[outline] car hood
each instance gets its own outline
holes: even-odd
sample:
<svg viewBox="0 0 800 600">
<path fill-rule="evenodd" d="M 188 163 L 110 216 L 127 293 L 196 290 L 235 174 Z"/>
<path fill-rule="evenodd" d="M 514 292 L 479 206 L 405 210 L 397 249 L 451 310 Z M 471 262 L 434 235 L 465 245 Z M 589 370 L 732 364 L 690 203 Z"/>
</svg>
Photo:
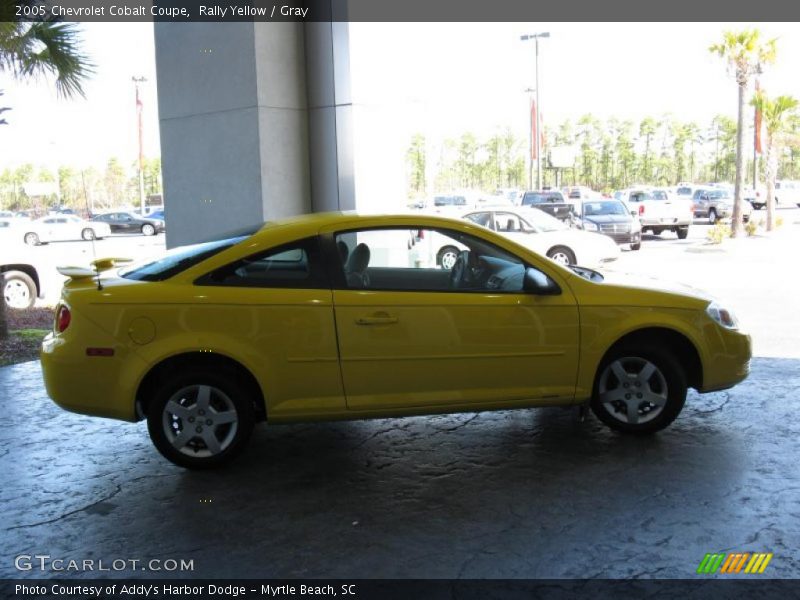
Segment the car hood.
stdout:
<svg viewBox="0 0 800 600">
<path fill-rule="evenodd" d="M 621 273 L 612 271 L 603 273 L 605 279 L 603 285 L 607 285 L 623 288 L 632 288 L 678 295 L 685 297 L 689 297 L 703 303 L 713 302 L 714 298 L 710 293 L 688 285 L 673 281 L 654 278 L 636 274 Z"/>
</svg>

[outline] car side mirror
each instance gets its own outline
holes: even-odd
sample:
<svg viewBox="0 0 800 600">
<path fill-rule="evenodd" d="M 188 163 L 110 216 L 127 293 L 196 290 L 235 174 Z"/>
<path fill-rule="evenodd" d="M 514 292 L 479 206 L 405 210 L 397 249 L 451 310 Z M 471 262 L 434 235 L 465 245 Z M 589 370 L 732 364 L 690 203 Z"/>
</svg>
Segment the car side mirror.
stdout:
<svg viewBox="0 0 800 600">
<path fill-rule="evenodd" d="M 557 295 L 561 294 L 561 289 L 552 279 L 542 272 L 534 268 L 527 268 L 523 280 L 523 290 L 528 293 L 539 295 Z"/>
<path fill-rule="evenodd" d="M 630 212 L 631 216 L 638 216 L 638 212 L 635 210 L 631 210 Z"/>
</svg>

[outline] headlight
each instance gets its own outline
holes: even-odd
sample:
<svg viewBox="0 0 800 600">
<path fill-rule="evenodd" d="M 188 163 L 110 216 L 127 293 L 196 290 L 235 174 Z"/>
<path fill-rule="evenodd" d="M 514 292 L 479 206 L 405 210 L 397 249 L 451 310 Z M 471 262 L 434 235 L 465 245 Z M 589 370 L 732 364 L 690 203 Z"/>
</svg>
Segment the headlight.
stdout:
<svg viewBox="0 0 800 600">
<path fill-rule="evenodd" d="M 599 231 L 599 228 L 597 224 L 593 222 L 584 220 L 583 223 L 583 227 L 585 231 L 591 231 L 595 232 Z"/>
<path fill-rule="evenodd" d="M 722 326 L 728 329 L 738 329 L 739 325 L 737 320 L 732 311 L 721 306 L 715 302 L 711 302 L 706 309 L 707 314 L 715 321 Z"/>
</svg>

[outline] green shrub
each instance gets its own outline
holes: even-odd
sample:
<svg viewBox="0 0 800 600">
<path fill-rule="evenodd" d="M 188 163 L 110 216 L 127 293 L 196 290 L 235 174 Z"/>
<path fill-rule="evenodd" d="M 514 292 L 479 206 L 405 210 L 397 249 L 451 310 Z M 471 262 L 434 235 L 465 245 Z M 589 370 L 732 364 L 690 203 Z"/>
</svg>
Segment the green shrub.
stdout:
<svg viewBox="0 0 800 600">
<path fill-rule="evenodd" d="M 782 216 L 778 216 L 775 220 L 775 227 L 779 227 L 783 225 L 784 221 Z"/>
<path fill-rule="evenodd" d="M 707 233 L 707 237 L 712 244 L 721 244 L 724 239 L 731 236 L 731 229 L 726 223 L 719 222 L 711 228 Z"/>
<path fill-rule="evenodd" d="M 744 229 L 748 236 L 754 236 L 761 224 L 759 220 L 751 219 L 744 225 Z"/>
</svg>

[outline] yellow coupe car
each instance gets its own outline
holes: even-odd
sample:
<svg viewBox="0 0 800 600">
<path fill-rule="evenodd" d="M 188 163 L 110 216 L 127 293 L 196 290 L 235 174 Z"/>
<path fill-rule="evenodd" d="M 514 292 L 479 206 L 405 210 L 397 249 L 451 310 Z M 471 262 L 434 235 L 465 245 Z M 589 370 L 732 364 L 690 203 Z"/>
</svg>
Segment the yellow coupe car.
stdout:
<svg viewBox="0 0 800 600">
<path fill-rule="evenodd" d="M 729 310 L 699 293 L 607 282 L 601 274 L 588 269 L 562 266 L 481 226 L 465 221 L 424 215 L 384 216 L 331 213 L 305 216 L 270 223 L 214 241 L 173 249 L 157 260 L 118 269 L 122 259 L 96 260 L 92 268 L 60 268 L 67 277 L 52 332 L 43 342 L 41 354 L 46 389 L 57 404 L 70 411 L 130 421 L 146 419 L 153 444 L 168 460 L 188 468 L 214 467 L 227 461 L 244 449 L 255 422 L 349 419 L 590 403 L 595 415 L 610 427 L 626 433 L 652 433 L 669 425 L 683 409 L 688 386 L 704 392 L 728 388 L 743 380 L 749 372 L 750 340 Z M 450 270 L 436 262 L 443 236 L 461 250 Z"/>
</svg>

